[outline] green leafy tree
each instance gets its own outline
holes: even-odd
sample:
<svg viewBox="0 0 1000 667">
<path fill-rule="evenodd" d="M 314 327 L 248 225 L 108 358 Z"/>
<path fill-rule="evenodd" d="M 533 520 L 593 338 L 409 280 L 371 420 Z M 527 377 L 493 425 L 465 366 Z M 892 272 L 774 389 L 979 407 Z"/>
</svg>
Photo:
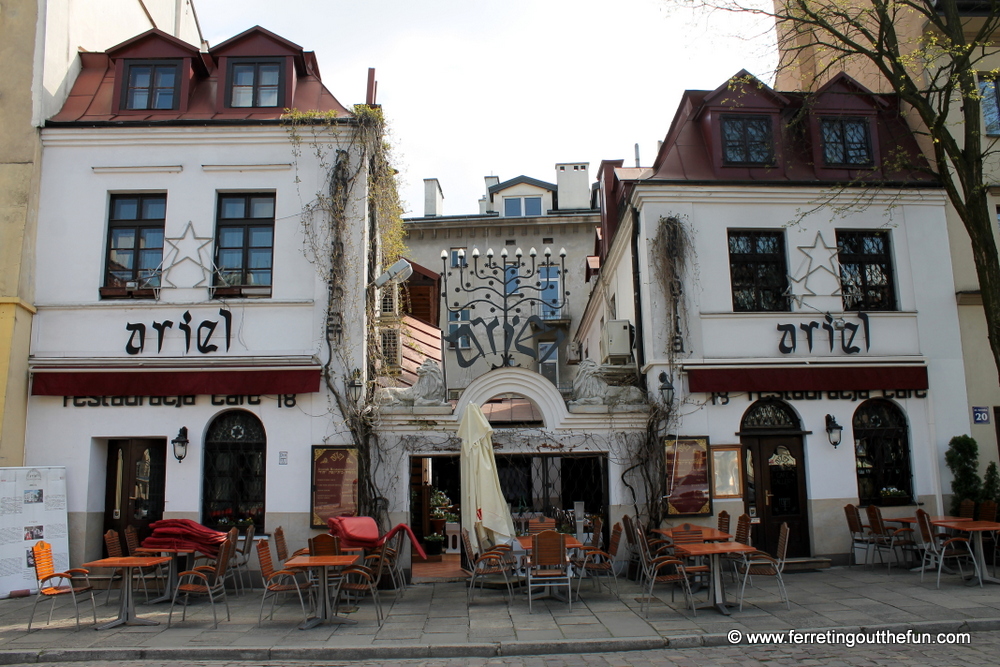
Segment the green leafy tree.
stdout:
<svg viewBox="0 0 1000 667">
<path fill-rule="evenodd" d="M 982 489 L 982 481 L 978 473 L 978 446 L 975 439 L 967 435 L 962 435 L 951 438 L 945 457 L 946 463 L 953 476 L 951 486 L 953 494 L 950 512 L 953 516 L 959 516 L 959 508 L 962 500 L 969 499 L 975 501 L 980 498 Z"/>
<path fill-rule="evenodd" d="M 982 501 L 990 500 L 996 502 L 1000 496 L 1000 474 L 996 462 L 991 462 L 988 466 L 984 477 L 981 498 Z"/>
</svg>

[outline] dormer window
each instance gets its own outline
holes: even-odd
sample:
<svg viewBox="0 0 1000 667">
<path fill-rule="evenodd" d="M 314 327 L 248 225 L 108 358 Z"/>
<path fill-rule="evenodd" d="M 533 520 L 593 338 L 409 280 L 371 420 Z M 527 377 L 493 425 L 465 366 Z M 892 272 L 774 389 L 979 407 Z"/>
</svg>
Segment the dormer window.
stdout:
<svg viewBox="0 0 1000 667">
<path fill-rule="evenodd" d="M 123 108 L 130 110 L 169 110 L 178 108 L 180 78 L 179 73 L 180 62 L 162 62 L 134 61 L 127 63 L 126 86 L 123 92 Z"/>
<path fill-rule="evenodd" d="M 532 216 L 540 216 L 542 213 L 542 198 L 538 196 L 531 197 L 504 197 L 504 216 L 509 217 Z"/>
<path fill-rule="evenodd" d="M 774 161 L 774 152 L 772 138 L 770 117 L 753 115 L 723 115 L 721 121 L 724 163 L 728 165 L 771 165 Z"/>
<path fill-rule="evenodd" d="M 240 108 L 279 107 L 283 104 L 283 63 L 279 61 L 249 61 L 241 59 L 232 61 L 230 68 L 230 82 L 229 107 Z"/>
<path fill-rule="evenodd" d="M 869 125 L 869 121 L 864 118 L 820 118 L 820 124 L 822 147 L 825 166 L 845 166 L 849 167 L 870 166 L 873 162 Z"/>
</svg>

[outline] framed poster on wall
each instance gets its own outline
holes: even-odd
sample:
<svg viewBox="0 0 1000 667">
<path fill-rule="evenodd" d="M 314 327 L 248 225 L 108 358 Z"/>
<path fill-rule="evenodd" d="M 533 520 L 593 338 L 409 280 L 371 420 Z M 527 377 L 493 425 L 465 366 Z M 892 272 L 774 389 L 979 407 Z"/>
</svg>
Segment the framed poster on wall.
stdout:
<svg viewBox="0 0 1000 667">
<path fill-rule="evenodd" d="M 311 528 L 327 528 L 327 519 L 340 516 L 356 516 L 358 509 L 358 457 L 356 448 L 342 447 L 312 446 Z"/>
<path fill-rule="evenodd" d="M 728 445 L 720 446 L 712 446 L 713 498 L 738 499 L 743 498 L 742 481 L 742 472 L 740 466 L 741 445 Z"/>
<path fill-rule="evenodd" d="M 709 440 L 707 436 L 668 436 L 665 441 L 666 507 L 668 517 L 675 516 L 695 516 L 712 515 L 711 497 L 711 474 Z"/>
</svg>

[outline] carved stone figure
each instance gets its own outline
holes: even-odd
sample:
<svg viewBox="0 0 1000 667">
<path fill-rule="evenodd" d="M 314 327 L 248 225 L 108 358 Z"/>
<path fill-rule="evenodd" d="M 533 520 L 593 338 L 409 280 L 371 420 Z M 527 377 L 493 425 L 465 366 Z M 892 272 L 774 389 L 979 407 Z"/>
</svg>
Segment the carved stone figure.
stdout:
<svg viewBox="0 0 1000 667">
<path fill-rule="evenodd" d="M 377 395 L 377 402 L 387 406 L 440 406 L 446 404 L 445 397 L 446 393 L 442 370 L 440 364 L 428 358 L 417 370 L 418 380 L 413 386 L 394 388 L 379 388 Z"/>
<path fill-rule="evenodd" d="M 599 365 L 592 360 L 582 360 L 578 366 L 576 375 L 573 382 L 574 398 L 569 405 L 619 405 L 623 404 L 632 405 L 646 402 L 645 394 L 638 387 L 630 386 L 611 386 L 602 378 Z"/>
</svg>

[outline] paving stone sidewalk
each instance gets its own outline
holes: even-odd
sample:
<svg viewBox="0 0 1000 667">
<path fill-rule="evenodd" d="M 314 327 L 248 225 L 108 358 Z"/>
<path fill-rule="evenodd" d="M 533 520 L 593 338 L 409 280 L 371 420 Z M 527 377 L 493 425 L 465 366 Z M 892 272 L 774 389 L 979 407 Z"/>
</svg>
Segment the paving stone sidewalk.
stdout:
<svg viewBox="0 0 1000 667">
<path fill-rule="evenodd" d="M 290 597 L 275 612 L 274 619 L 256 626 L 262 591 L 230 596 L 231 620 L 226 622 L 223 610 L 218 630 L 212 630 L 212 613 L 207 601 L 190 605 L 185 622 L 175 608 L 173 626 L 166 628 L 169 604 L 137 605 L 140 616 L 162 622 L 156 626 L 134 626 L 94 631 L 88 600 L 81 630 L 76 630 L 71 607 L 58 606 L 51 625 L 45 626 L 49 603 L 40 603 L 32 633 L 25 632 L 33 598 L 0 600 L 0 664 L 85 660 L 241 660 L 264 661 L 390 659 L 470 656 L 479 657 L 730 645 L 730 631 L 745 633 L 836 628 L 848 630 L 883 628 L 896 631 L 945 632 L 1000 630 L 1000 587 L 966 586 L 952 575 L 936 590 L 932 576 L 921 583 L 918 573 L 842 568 L 784 575 L 792 607 L 788 611 L 778 597 L 775 581 L 761 579 L 748 590 L 744 610 L 727 617 L 710 608 L 692 614 L 679 590 L 672 602 L 669 588 L 658 591 L 646 619 L 640 608 L 641 591 L 634 582 L 619 580 L 620 596 L 584 581 L 581 597 L 568 611 L 566 603 L 549 600 L 534 603 L 534 612 L 529 614 L 526 599 L 518 594 L 509 606 L 500 590 L 486 590 L 469 603 L 463 583 L 420 584 L 408 587 L 402 597 L 394 601 L 391 591 L 382 592 L 387 619 L 380 629 L 370 600 L 365 600 L 347 617 L 358 622 L 353 625 L 326 625 L 300 631 L 301 613 L 297 600 Z M 116 605 L 103 606 L 103 593 L 98 600 L 98 619 L 106 622 L 118 614 Z M 695 596 L 704 605 L 705 590 Z M 730 585 L 731 599 L 738 588 Z"/>
</svg>

